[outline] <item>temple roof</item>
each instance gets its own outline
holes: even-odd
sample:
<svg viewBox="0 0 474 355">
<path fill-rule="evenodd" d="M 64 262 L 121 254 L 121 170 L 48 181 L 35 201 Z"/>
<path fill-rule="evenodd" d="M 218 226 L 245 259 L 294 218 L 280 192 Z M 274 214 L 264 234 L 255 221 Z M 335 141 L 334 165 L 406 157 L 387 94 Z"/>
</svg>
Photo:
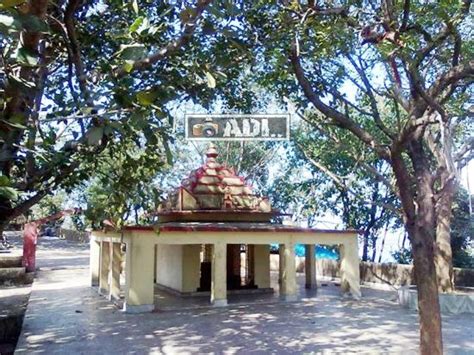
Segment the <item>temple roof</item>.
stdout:
<svg viewBox="0 0 474 355">
<path fill-rule="evenodd" d="M 183 179 L 181 185 L 174 191 L 170 194 L 168 198 L 159 210 L 159 215 L 164 216 L 173 216 L 172 219 L 176 220 L 176 212 L 183 211 L 187 211 L 189 213 L 180 215 L 183 218 L 191 218 L 189 211 L 200 212 L 208 212 L 202 215 L 206 220 L 210 220 L 210 215 L 220 215 L 219 220 L 227 220 L 226 217 L 222 217 L 223 210 L 228 214 L 233 211 L 240 212 L 240 219 L 253 221 L 257 218 L 255 213 L 269 214 L 264 218 L 267 220 L 276 213 L 271 208 L 270 203 L 267 197 L 260 197 L 254 194 L 252 187 L 246 183 L 244 178 L 238 175 L 233 168 L 220 164 L 217 159 L 219 155 L 216 146 L 211 143 L 206 152 L 206 160 L 204 164 L 191 172 L 187 178 Z M 252 212 L 251 215 L 244 216 L 241 212 Z M 195 215 L 191 220 L 197 220 Z M 220 211 L 221 213 L 211 213 Z"/>
</svg>

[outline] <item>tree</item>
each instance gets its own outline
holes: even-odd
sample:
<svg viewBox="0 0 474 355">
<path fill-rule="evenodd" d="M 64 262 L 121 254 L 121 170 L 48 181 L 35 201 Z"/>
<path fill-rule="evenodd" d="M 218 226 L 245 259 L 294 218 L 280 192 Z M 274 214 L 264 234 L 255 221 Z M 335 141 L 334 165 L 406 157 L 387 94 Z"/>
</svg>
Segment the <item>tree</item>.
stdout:
<svg viewBox="0 0 474 355">
<path fill-rule="evenodd" d="M 375 261 L 377 249 L 377 240 L 382 230 L 387 229 L 389 225 L 398 223 L 400 207 L 396 195 L 376 178 L 366 168 L 373 165 L 379 172 L 384 170 L 384 180 L 390 180 L 387 167 L 381 168 L 383 162 L 375 157 L 360 157 L 361 149 L 360 142 L 353 141 L 347 132 L 336 130 L 332 130 L 333 149 L 328 149 L 328 140 L 321 136 L 319 132 L 314 130 L 313 126 L 303 121 L 298 129 L 293 129 L 292 140 L 296 148 L 290 154 L 291 166 L 304 167 L 312 172 L 312 177 L 294 185 L 295 177 L 285 176 L 275 183 L 276 189 L 280 194 L 283 187 L 290 189 L 292 193 L 286 193 L 287 201 L 294 199 L 294 192 L 299 191 L 303 198 L 298 203 L 311 226 L 313 217 L 324 215 L 329 212 L 341 217 L 344 227 L 362 231 L 362 261 Z"/>
<path fill-rule="evenodd" d="M 256 55 L 264 64 L 253 69 L 262 74 L 261 84 L 305 108 L 310 104 L 319 115 L 324 126 L 336 127 L 351 133 L 354 139 L 362 142 L 366 151 L 377 156 L 392 168 L 396 184 L 396 190 L 402 206 L 404 224 L 412 245 L 418 292 L 420 324 L 420 349 L 423 354 L 442 354 L 441 321 L 438 294 L 438 274 L 441 289 L 452 290 L 452 269 L 450 263 L 449 230 L 452 200 L 457 187 L 457 172 L 472 156 L 473 145 L 472 130 L 469 132 L 467 105 L 474 76 L 473 47 L 468 25 L 471 1 L 430 3 L 406 0 L 402 2 L 385 0 L 380 2 L 344 1 L 337 7 L 314 2 L 284 1 L 280 6 L 264 0 L 247 12 L 247 19 L 256 33 Z M 344 84 L 357 92 L 356 98 L 350 98 L 344 91 Z M 381 106 L 394 114 L 382 116 L 380 111 Z"/>
<path fill-rule="evenodd" d="M 153 215 L 146 213 L 156 211 L 164 193 L 154 182 L 156 175 L 167 170 L 167 165 L 165 149 L 161 141 L 153 145 L 149 143 L 145 146 L 132 140 L 127 140 L 108 146 L 90 168 L 94 170 L 94 177 L 89 181 L 82 184 L 85 191 L 82 197 L 83 203 L 87 206 L 84 211 L 86 226 L 97 229 L 103 227 L 104 220 L 108 220 L 120 229 L 127 221 L 132 220 L 135 224 L 139 224 L 143 221 L 151 219 Z"/>
<path fill-rule="evenodd" d="M 469 251 L 469 244 L 474 236 L 474 218 L 470 215 L 469 210 L 468 194 L 467 191 L 461 188 L 456 194 L 452 208 L 451 236 L 450 240 L 453 257 L 453 266 L 460 268 L 474 268 L 474 256 Z M 409 264 L 413 262 L 412 252 L 410 248 L 403 248 L 393 253 L 393 256 L 398 263 Z"/>
<path fill-rule="evenodd" d="M 452 209 L 451 244 L 453 255 L 453 266 L 461 268 L 474 268 L 474 255 L 469 250 L 469 244 L 474 238 L 474 216 L 470 214 L 469 205 L 469 197 L 468 192 L 464 189 L 459 189 L 455 197 Z"/>
<path fill-rule="evenodd" d="M 0 233 L 9 221 L 28 210 L 45 196 L 59 187 L 70 188 L 90 177 L 92 172 L 87 167 L 98 158 L 107 147 L 127 138 L 141 139 L 151 144 L 157 139 L 170 140 L 169 130 L 173 125 L 173 118 L 168 110 L 170 103 L 185 100 L 199 100 L 204 107 L 217 98 L 225 105 L 247 105 L 252 96 L 241 90 L 237 98 L 236 92 L 241 85 L 239 64 L 248 61 L 249 56 L 233 32 L 236 11 L 232 5 L 221 11 L 218 5 L 210 5 L 211 0 L 164 2 L 124 2 L 116 0 L 105 3 L 99 1 L 61 0 L 53 2 L 45 0 L 5 1 L 0 7 L 1 54 L 0 140 Z M 235 95 L 229 100 L 224 99 L 229 94 Z"/>
</svg>

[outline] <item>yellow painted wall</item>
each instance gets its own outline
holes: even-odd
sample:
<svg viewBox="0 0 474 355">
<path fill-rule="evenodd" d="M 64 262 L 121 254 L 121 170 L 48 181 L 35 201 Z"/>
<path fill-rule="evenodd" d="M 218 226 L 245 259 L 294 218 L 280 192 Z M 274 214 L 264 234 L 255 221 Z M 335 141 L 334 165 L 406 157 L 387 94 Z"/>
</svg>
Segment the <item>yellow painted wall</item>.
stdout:
<svg viewBox="0 0 474 355">
<path fill-rule="evenodd" d="M 255 284 L 260 288 L 270 288 L 270 245 L 255 245 L 254 250 L 255 280 Z"/>
<path fill-rule="evenodd" d="M 182 290 L 183 264 L 183 246 L 179 245 L 158 245 L 157 251 L 156 274 L 156 282 L 164 286 L 177 290 L 181 292 Z"/>
<path fill-rule="evenodd" d="M 201 247 L 200 243 L 195 245 L 183 245 L 182 254 L 182 283 L 181 292 L 196 292 L 200 284 L 200 255 Z"/>
</svg>

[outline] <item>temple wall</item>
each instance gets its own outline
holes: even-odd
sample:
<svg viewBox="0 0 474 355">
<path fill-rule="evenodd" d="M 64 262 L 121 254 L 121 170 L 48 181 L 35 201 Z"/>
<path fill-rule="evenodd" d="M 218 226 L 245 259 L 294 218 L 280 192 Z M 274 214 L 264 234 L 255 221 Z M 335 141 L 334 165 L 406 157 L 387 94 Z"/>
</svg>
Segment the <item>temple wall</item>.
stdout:
<svg viewBox="0 0 474 355">
<path fill-rule="evenodd" d="M 160 284 L 178 291 L 182 292 L 183 264 L 183 245 L 167 245 L 163 244 L 157 246 L 156 275 L 156 283 Z"/>
<path fill-rule="evenodd" d="M 260 288 L 270 288 L 270 265 L 269 261 L 270 253 L 270 249 L 269 245 L 255 245 L 254 257 L 255 277 L 255 284 Z"/>
<path fill-rule="evenodd" d="M 200 286 L 200 257 L 201 247 L 200 243 L 195 245 L 182 245 L 182 256 L 183 254 L 182 263 L 182 292 L 196 292 L 198 287 Z"/>
</svg>

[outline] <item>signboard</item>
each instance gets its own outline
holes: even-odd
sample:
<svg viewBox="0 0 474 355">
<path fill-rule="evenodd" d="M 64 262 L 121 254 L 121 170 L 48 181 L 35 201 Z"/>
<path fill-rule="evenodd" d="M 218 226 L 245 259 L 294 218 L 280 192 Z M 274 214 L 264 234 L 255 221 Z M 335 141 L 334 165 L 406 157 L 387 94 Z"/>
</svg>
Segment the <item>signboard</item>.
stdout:
<svg viewBox="0 0 474 355">
<path fill-rule="evenodd" d="M 246 115 L 236 114 L 185 114 L 185 138 L 189 140 L 228 141 L 261 140 L 289 140 L 290 132 L 290 114 L 250 114 Z"/>
</svg>

